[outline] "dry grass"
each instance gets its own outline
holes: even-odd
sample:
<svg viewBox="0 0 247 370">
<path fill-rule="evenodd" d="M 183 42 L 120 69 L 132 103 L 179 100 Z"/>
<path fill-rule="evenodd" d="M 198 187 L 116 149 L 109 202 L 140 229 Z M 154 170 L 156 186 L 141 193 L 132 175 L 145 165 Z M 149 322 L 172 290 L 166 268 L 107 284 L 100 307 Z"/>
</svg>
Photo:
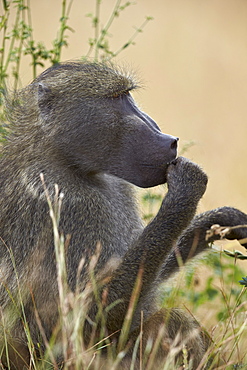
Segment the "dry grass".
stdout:
<svg viewBox="0 0 247 370">
<path fill-rule="evenodd" d="M 110 307 L 106 307 L 104 298 L 99 298 L 97 284 L 105 284 L 107 276 L 95 277 L 94 270 L 100 251 L 99 244 L 96 255 L 92 258 L 89 268 L 90 281 L 82 292 L 79 285 L 73 293 L 70 289 L 67 280 L 65 256 L 68 241 L 63 235 L 59 234 L 58 228 L 62 197 L 57 186 L 55 199 L 51 200 L 45 186 L 43 177 L 41 176 L 50 208 L 50 215 L 53 223 L 54 241 L 57 263 L 57 280 L 59 295 L 59 316 L 58 325 L 54 330 L 52 338 L 48 340 L 40 320 L 38 311 L 36 310 L 36 319 L 45 348 L 45 353 L 37 354 L 30 334 L 20 291 L 18 295 L 20 314 L 26 332 L 30 362 L 27 366 L 28 369 L 57 369 L 61 368 L 78 370 L 85 369 L 97 370 L 102 369 L 116 370 L 128 351 L 129 347 L 128 336 L 133 315 L 139 294 L 142 275 L 142 270 L 140 270 L 121 332 L 118 343 L 113 340 L 113 335 L 107 336 L 105 324 L 105 313 L 112 309 L 117 309 L 117 301 Z M 168 308 L 180 305 L 186 310 L 194 313 L 205 326 L 213 341 L 197 370 L 204 369 L 247 369 L 247 351 L 246 347 L 247 335 L 247 308 L 246 289 L 240 286 L 237 279 L 242 272 L 240 268 L 231 260 L 218 253 L 208 260 L 193 264 L 188 268 L 182 270 L 175 280 L 170 280 L 161 291 L 161 305 Z M 155 354 L 163 336 L 164 327 L 161 327 L 155 343 L 148 343 L 143 349 L 142 336 L 142 324 L 135 344 L 132 358 L 128 364 L 129 369 L 151 370 L 156 368 L 155 359 Z M 179 348 L 175 340 L 166 359 L 159 365 L 159 369 L 166 370 L 185 369 L 190 370 L 192 365 L 189 361 L 186 347 L 183 348 L 183 364 L 178 365 L 175 358 Z M 83 330 L 85 323 L 88 319 L 87 312 L 93 295 L 99 309 L 94 322 L 91 322 L 93 329 L 90 341 L 86 344 L 83 338 Z M 77 273 L 78 279 L 84 263 L 83 258 L 79 264 Z M 95 340 L 98 323 L 100 323 L 101 332 L 97 334 L 97 341 Z M 4 325 L 5 314 L 2 318 L 2 325 Z M 138 356 L 139 352 L 144 355 Z"/>
</svg>

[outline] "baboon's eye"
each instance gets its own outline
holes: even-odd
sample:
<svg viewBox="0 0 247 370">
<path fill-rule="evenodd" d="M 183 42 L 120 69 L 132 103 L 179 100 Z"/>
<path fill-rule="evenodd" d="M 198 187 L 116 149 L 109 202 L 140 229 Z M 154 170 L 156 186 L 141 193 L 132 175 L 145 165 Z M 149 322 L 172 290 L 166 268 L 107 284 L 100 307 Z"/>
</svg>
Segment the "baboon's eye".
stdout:
<svg viewBox="0 0 247 370">
<path fill-rule="evenodd" d="M 115 93 L 112 95 L 112 99 L 113 97 L 115 99 L 120 97 L 121 95 L 121 93 Z"/>
<path fill-rule="evenodd" d="M 126 89 L 126 91 L 117 92 L 112 95 L 112 98 L 116 99 L 122 97 L 122 96 L 126 96 L 130 94 L 128 89 L 127 91 Z"/>
</svg>

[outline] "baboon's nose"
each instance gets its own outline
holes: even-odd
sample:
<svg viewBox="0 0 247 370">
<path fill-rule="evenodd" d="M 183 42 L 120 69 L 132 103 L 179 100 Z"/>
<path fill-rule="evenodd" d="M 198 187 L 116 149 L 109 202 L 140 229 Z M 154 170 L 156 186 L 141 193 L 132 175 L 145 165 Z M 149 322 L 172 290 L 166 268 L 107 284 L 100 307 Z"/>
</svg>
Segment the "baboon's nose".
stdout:
<svg viewBox="0 0 247 370">
<path fill-rule="evenodd" d="M 173 138 L 170 146 L 171 150 L 177 150 L 177 146 L 178 144 L 179 138 Z"/>
<path fill-rule="evenodd" d="M 179 138 L 175 137 L 171 137 L 170 148 L 170 154 L 172 155 L 173 159 L 175 159 L 177 155 L 177 151 L 178 143 Z"/>
</svg>

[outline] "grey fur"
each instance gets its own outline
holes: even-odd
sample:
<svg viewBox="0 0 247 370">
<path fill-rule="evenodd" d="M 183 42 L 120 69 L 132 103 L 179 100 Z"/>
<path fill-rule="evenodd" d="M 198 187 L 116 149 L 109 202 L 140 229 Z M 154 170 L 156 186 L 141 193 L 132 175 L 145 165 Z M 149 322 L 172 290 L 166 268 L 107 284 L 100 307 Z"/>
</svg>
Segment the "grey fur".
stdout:
<svg viewBox="0 0 247 370">
<path fill-rule="evenodd" d="M 141 290 L 132 325 L 130 339 L 135 340 L 139 332 L 141 312 L 144 311 L 144 346 L 150 336 L 155 338 L 162 323 L 167 322 L 164 338 L 167 346 L 157 351 L 157 363 L 167 355 L 169 344 L 180 333 L 181 339 L 186 341 L 190 358 L 194 360 L 194 369 L 198 365 L 208 346 L 209 342 L 194 319 L 178 309 L 158 311 L 154 298 L 160 281 L 168 277 L 178 269 L 176 251 L 179 250 L 184 262 L 206 248 L 205 231 L 214 223 L 228 226 L 247 223 L 246 214 L 232 208 L 224 208 L 208 212 L 193 219 L 198 203 L 206 188 L 207 176 L 197 165 L 184 158 L 178 158 L 175 162 L 177 138 L 162 134 L 154 121 L 138 109 L 129 93 L 137 85 L 129 76 L 110 66 L 94 63 L 76 62 L 59 65 L 49 69 L 43 73 L 27 87 L 7 98 L 6 107 L 9 121 L 12 125 L 12 133 L 3 151 L 0 172 L 0 259 L 0 270 L 1 278 L 0 297 L 2 320 L 5 324 L 9 345 L 9 354 L 12 367 L 22 369 L 29 360 L 25 334 L 17 307 L 13 307 L 12 299 L 17 300 L 20 289 L 33 343 L 41 343 L 34 311 L 34 299 L 47 339 L 51 337 L 58 318 L 57 304 L 58 296 L 52 225 L 43 186 L 40 180 L 40 173 L 44 174 L 45 183 L 51 197 L 55 195 L 54 184 L 58 184 L 60 190 L 64 195 L 59 226 L 60 231 L 71 236 L 67 252 L 68 281 L 71 290 L 75 290 L 78 266 L 83 256 L 85 262 L 80 275 L 80 284 L 82 290 L 88 281 L 88 267 L 99 241 L 101 246 L 101 251 L 95 270 L 96 277 L 103 272 L 110 275 L 110 281 L 103 287 L 107 294 L 107 304 L 121 300 L 107 316 L 106 327 L 109 334 L 116 332 L 116 341 L 123 323 L 138 272 L 143 269 Z M 168 181 L 168 192 L 156 217 L 148 226 L 144 227 L 138 213 L 131 183 L 144 187 L 154 186 Z M 85 342 L 89 342 L 92 330 L 89 320 L 84 329 Z M 92 301 L 88 314 L 93 321 L 97 310 L 97 304 Z M 121 365 L 127 368 L 131 349 Z M 246 233 L 242 230 L 232 237 L 242 238 Z M 6 347 L 2 330 L 0 341 L 1 347 Z M 196 247 L 191 254 L 191 246 L 198 235 Z M 12 346 L 21 353 L 22 359 L 11 350 Z M 109 261 L 115 262 L 108 266 Z"/>
</svg>

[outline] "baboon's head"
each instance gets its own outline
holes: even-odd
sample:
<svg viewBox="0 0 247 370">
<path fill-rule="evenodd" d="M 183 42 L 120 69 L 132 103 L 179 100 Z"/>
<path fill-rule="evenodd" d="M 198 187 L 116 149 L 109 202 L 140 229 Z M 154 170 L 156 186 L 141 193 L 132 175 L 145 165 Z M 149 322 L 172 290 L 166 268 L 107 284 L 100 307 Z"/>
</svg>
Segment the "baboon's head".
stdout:
<svg viewBox="0 0 247 370">
<path fill-rule="evenodd" d="M 52 140 L 55 148 L 70 164 L 88 175 L 103 172 L 119 177 L 140 187 L 151 187 L 165 182 L 168 164 L 177 156 L 177 138 L 162 133 L 156 123 L 146 114 L 139 109 L 133 99 L 130 92 L 137 87 L 133 79 L 113 67 L 104 64 L 83 62 L 61 64 L 50 68 L 44 72 L 32 83 L 32 87 L 37 97 L 40 120 L 44 131 Z"/>
</svg>

